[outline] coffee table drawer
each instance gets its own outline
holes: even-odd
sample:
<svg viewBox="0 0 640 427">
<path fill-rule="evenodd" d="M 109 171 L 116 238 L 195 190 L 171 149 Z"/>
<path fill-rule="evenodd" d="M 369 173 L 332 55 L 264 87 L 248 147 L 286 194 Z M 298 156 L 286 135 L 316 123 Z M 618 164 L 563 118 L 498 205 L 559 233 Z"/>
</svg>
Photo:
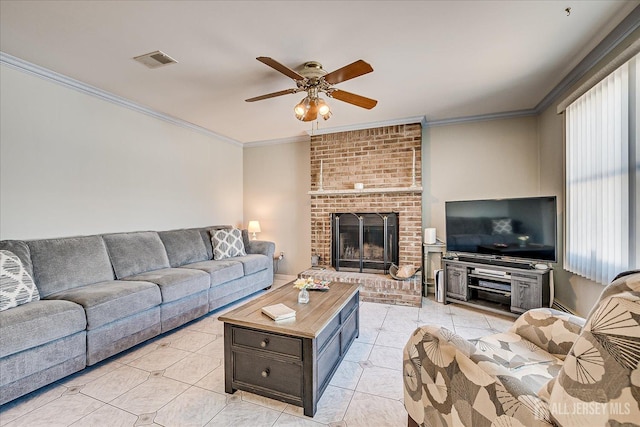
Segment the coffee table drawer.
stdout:
<svg viewBox="0 0 640 427">
<path fill-rule="evenodd" d="M 340 335 L 341 343 L 341 348 L 343 352 L 347 348 L 358 333 L 359 329 L 358 324 L 358 319 L 357 312 L 352 311 L 350 315 L 344 322 L 342 330 Z"/>
<path fill-rule="evenodd" d="M 266 351 L 295 357 L 298 359 L 302 359 L 302 341 L 301 339 L 272 334 L 270 333 L 240 328 L 233 328 L 233 345 L 243 346 Z"/>
<path fill-rule="evenodd" d="M 351 299 L 340 312 L 340 324 L 344 324 L 346 320 L 357 306 L 359 303 L 359 293 L 358 295 L 354 295 Z"/>
<path fill-rule="evenodd" d="M 340 316 L 335 316 L 317 337 L 317 345 L 318 351 L 323 351 L 324 347 L 328 342 L 336 333 L 339 330 L 341 322 L 340 321 Z"/>
<path fill-rule="evenodd" d="M 262 356 L 240 352 L 234 352 L 234 367 L 233 371 L 234 381 L 241 382 L 297 397 L 302 397 L 302 384 L 303 378 L 301 365 L 293 363 L 289 363 Z"/>
</svg>

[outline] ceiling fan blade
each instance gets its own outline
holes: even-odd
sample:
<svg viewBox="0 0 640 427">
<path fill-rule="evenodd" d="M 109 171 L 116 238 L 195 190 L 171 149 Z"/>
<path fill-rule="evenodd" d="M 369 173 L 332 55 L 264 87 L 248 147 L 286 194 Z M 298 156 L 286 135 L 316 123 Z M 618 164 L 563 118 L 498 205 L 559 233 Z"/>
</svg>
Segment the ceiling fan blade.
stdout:
<svg viewBox="0 0 640 427">
<path fill-rule="evenodd" d="M 293 89 L 288 89 L 263 95 L 251 98 L 244 100 L 247 102 L 252 102 L 261 100 L 275 97 L 290 94 L 297 93 L 299 90 L 296 88 L 291 88 Z"/>
<path fill-rule="evenodd" d="M 256 59 L 264 64 L 269 66 L 283 74 L 295 80 L 304 80 L 304 77 L 293 70 L 280 63 L 269 57 L 257 57 Z"/>
<path fill-rule="evenodd" d="M 362 60 L 358 60 L 350 64 L 339 69 L 329 73 L 324 76 L 324 80 L 330 84 L 336 84 L 374 71 L 370 64 Z"/>
<path fill-rule="evenodd" d="M 377 101 L 373 99 L 341 90 L 335 89 L 331 91 L 329 96 L 342 101 L 367 109 L 371 109 L 377 105 Z"/>
</svg>

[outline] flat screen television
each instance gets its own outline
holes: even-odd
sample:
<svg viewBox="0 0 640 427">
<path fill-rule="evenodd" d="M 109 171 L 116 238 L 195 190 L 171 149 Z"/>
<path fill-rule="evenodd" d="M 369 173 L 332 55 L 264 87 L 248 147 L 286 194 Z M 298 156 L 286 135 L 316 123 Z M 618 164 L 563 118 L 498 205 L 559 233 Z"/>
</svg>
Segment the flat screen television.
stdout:
<svg viewBox="0 0 640 427">
<path fill-rule="evenodd" d="M 557 262 L 557 212 L 555 195 L 545 197 L 535 197 L 485 200 L 449 201 L 445 203 L 446 229 L 446 243 L 448 252 L 471 254 L 479 256 Z"/>
</svg>

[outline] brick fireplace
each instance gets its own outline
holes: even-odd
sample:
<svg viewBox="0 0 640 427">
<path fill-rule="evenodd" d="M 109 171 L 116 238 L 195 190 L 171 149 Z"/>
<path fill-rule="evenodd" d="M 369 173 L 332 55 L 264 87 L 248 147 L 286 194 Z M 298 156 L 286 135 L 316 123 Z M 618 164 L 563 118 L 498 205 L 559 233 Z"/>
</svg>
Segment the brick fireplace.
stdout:
<svg viewBox="0 0 640 427">
<path fill-rule="evenodd" d="M 320 257 L 319 265 L 332 266 L 331 248 L 332 228 L 331 215 L 342 212 L 365 213 L 376 213 L 395 212 L 398 216 L 398 265 L 412 264 L 417 267 L 421 266 L 421 201 L 422 197 L 421 154 L 421 125 L 417 123 L 311 136 L 310 148 L 311 174 L 311 252 Z M 394 292 L 394 286 L 387 283 L 381 286 L 388 290 L 382 293 L 379 289 L 363 289 L 361 293 L 363 300 L 394 302 L 388 295 Z M 396 287 L 405 289 L 398 297 L 398 304 L 420 305 L 421 288 L 407 290 L 407 283 L 401 283 Z M 363 183 L 364 189 L 354 189 L 354 183 Z M 380 278 L 376 278 L 375 283 L 381 283 Z"/>
</svg>

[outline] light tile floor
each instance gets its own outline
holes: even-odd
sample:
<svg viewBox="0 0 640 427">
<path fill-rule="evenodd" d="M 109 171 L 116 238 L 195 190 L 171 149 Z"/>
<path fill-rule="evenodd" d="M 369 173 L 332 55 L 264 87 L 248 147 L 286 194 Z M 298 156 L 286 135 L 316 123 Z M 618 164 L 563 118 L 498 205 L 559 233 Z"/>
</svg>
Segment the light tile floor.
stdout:
<svg viewBox="0 0 640 427">
<path fill-rule="evenodd" d="M 467 338 L 474 338 L 507 330 L 514 321 L 510 318 L 491 314 L 456 305 L 445 305 L 434 302 L 432 298 L 424 298 L 422 309 L 365 302 L 360 306 L 360 334 L 345 357 L 319 402 L 317 414 L 312 418 L 305 417 L 299 407 L 240 391 L 232 395 L 224 393 L 223 339 L 223 324 L 216 319 L 225 309 L 209 315 L 15 401 L 0 407 L 0 427 L 26 426 L 194 426 L 328 426 L 332 427 L 377 426 L 406 426 L 407 416 L 403 406 L 402 370 L 402 348 L 417 326 L 427 324 L 444 326 Z M 286 281 L 277 281 L 274 287 L 285 285 Z"/>
</svg>

